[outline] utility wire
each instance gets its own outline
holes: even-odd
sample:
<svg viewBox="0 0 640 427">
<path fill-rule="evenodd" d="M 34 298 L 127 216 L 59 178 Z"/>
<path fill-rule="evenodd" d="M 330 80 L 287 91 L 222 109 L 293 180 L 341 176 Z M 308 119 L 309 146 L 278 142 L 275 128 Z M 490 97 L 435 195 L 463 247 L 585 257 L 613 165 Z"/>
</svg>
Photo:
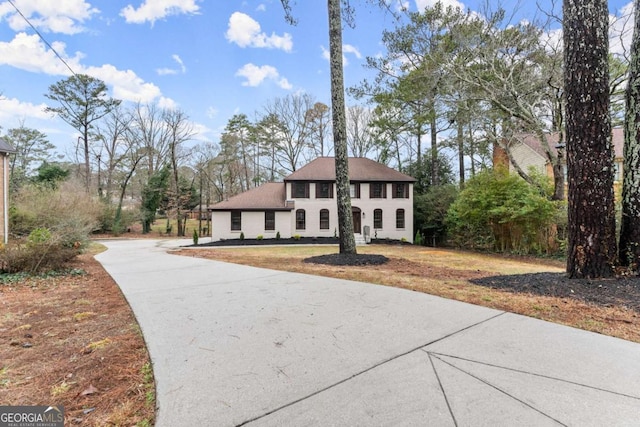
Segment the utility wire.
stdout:
<svg viewBox="0 0 640 427">
<path fill-rule="evenodd" d="M 13 7 L 16 11 L 25 21 L 35 32 L 39 37 L 54 53 L 57 57 L 71 72 L 74 76 L 78 76 L 75 72 L 65 60 L 42 35 L 37 29 L 29 20 L 19 9 L 14 3 L 13 0 L 7 0 Z"/>
</svg>

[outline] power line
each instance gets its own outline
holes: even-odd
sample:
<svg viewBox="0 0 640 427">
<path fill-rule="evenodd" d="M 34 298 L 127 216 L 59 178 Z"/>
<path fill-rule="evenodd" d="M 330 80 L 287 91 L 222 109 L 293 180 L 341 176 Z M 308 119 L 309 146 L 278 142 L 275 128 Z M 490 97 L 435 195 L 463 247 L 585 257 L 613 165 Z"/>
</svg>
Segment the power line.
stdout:
<svg viewBox="0 0 640 427">
<path fill-rule="evenodd" d="M 19 9 L 14 3 L 13 0 L 7 0 L 13 7 L 16 11 L 34 31 L 39 37 L 54 53 L 57 57 L 71 72 L 74 76 L 78 76 L 75 72 L 65 60 L 42 35 L 37 29 L 29 20 Z"/>
</svg>

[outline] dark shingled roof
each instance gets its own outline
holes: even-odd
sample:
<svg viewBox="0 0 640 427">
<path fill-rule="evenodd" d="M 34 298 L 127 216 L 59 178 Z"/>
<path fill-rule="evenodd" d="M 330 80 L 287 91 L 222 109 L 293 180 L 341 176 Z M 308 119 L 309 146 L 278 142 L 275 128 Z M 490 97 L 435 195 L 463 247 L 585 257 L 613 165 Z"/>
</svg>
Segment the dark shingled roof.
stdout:
<svg viewBox="0 0 640 427">
<path fill-rule="evenodd" d="M 293 210 L 289 207 L 285 206 L 285 185 L 281 182 L 275 182 L 273 183 L 266 183 L 258 187 L 232 197 L 225 201 L 220 202 L 210 207 L 211 211 L 224 211 L 240 209 L 246 211 L 254 210 L 258 211 L 267 210 Z"/>
<path fill-rule="evenodd" d="M 404 174 L 375 161 L 365 158 L 349 158 L 349 175 L 351 181 L 415 182 L 415 179 L 408 175 Z M 285 178 L 285 181 L 335 181 L 336 177 L 335 172 L 335 157 L 319 157 Z"/>
<path fill-rule="evenodd" d="M 16 149 L 2 137 L 0 137 L 0 152 L 5 153 L 16 153 Z"/>
</svg>

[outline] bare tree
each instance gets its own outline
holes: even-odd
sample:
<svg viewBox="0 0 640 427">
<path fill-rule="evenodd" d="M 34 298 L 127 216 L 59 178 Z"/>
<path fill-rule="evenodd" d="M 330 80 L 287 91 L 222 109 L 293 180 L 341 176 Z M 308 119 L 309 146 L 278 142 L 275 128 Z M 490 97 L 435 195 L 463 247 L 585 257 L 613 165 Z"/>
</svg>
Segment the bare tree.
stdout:
<svg viewBox="0 0 640 427">
<path fill-rule="evenodd" d="M 326 105 L 317 101 L 311 109 L 306 112 L 306 120 L 309 126 L 309 143 L 316 157 L 322 157 L 330 154 L 331 148 L 328 144 L 328 139 L 331 131 L 330 114 L 330 108 Z"/>
<path fill-rule="evenodd" d="M 311 95 L 305 93 L 299 94 L 288 95 L 282 98 L 277 98 L 267 104 L 265 107 L 266 114 L 277 117 L 280 127 L 280 134 L 276 152 L 278 165 L 289 172 L 295 171 L 299 166 L 301 158 L 304 152 L 308 147 L 308 139 L 311 133 L 311 127 L 307 117 L 307 112 L 314 106 L 314 101 Z"/>
<path fill-rule="evenodd" d="M 346 111 L 347 123 L 347 145 L 353 157 L 367 157 L 376 149 L 376 140 L 375 136 L 372 132 L 371 124 L 373 119 L 371 110 L 359 105 L 347 107 Z"/>
<path fill-rule="evenodd" d="M 147 170 L 147 179 L 154 175 L 167 161 L 169 150 L 169 142 L 168 131 L 163 118 L 164 111 L 155 104 L 144 104 L 138 103 L 134 109 L 131 124 L 130 122 L 131 137 L 135 138 L 142 149 L 146 152 L 145 158 Z"/>
<path fill-rule="evenodd" d="M 185 202 L 185 199 L 190 198 L 191 195 L 182 194 L 180 183 L 180 172 L 179 168 L 182 161 L 187 155 L 183 149 L 182 145 L 191 139 L 195 133 L 192 124 L 184 112 L 176 109 L 177 110 L 165 110 L 163 114 L 163 120 L 167 130 L 169 153 L 169 158 L 172 171 L 172 175 L 171 190 L 173 198 L 172 204 L 176 217 L 178 230 L 177 231 L 178 236 L 185 236 L 185 231 L 181 210 Z"/>
<path fill-rule="evenodd" d="M 111 111 L 105 118 L 99 128 L 100 138 L 102 145 L 94 147 L 93 153 L 98 163 L 98 194 L 109 202 L 112 200 L 116 178 L 115 177 L 116 173 L 128 157 L 130 150 L 135 149 L 129 136 L 132 119 L 130 112 L 124 110 L 119 106 Z M 103 169 L 106 175 L 104 189 L 103 187 L 101 174 Z"/>
</svg>

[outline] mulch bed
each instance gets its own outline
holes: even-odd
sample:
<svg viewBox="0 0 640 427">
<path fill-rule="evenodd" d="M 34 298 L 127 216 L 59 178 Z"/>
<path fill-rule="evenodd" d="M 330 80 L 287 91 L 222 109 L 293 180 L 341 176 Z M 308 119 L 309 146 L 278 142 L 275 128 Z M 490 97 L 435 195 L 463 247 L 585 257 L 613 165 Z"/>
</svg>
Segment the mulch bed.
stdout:
<svg viewBox="0 0 640 427">
<path fill-rule="evenodd" d="M 329 254 L 325 255 L 311 257 L 304 259 L 304 263 L 310 263 L 330 265 L 341 266 L 354 266 L 377 265 L 381 265 L 386 263 L 390 260 L 386 256 L 370 254 Z"/>
<path fill-rule="evenodd" d="M 609 279 L 570 279 L 563 273 L 553 273 L 545 272 L 527 274 L 496 276 L 480 278 L 469 280 L 475 284 L 516 293 L 526 292 L 537 295 L 565 298 L 575 298 L 606 307 L 623 306 L 640 312 L 640 277 L 630 277 L 626 276 Z"/>
</svg>

